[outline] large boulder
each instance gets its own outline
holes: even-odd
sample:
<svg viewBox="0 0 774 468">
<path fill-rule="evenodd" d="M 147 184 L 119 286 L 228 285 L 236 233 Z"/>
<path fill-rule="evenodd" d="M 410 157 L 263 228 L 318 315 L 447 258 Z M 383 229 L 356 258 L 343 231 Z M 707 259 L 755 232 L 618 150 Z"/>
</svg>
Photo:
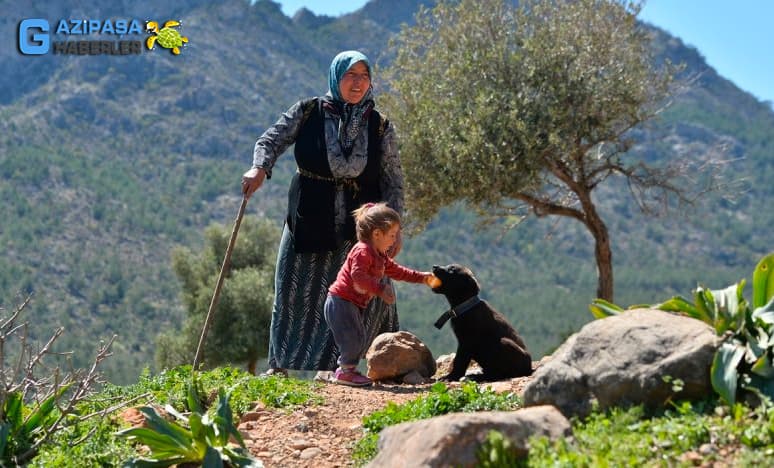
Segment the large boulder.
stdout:
<svg viewBox="0 0 774 468">
<path fill-rule="evenodd" d="M 571 424 L 555 407 L 543 406 L 522 409 L 517 411 L 503 412 L 454 413 L 425 420 L 403 423 L 385 428 L 380 434 L 378 444 L 379 451 L 376 457 L 369 463 L 369 467 L 389 468 L 428 467 L 473 467 L 477 464 L 476 452 L 486 439 L 490 431 L 495 430 L 500 432 L 509 440 L 519 456 L 526 456 L 528 449 L 528 439 L 533 436 L 545 436 L 552 440 L 571 436 Z"/>
<path fill-rule="evenodd" d="M 400 380 L 406 375 L 414 372 L 423 378 L 428 379 L 435 373 L 436 363 L 428 347 L 412 333 L 405 331 L 390 333 L 384 333 L 376 337 L 366 353 L 367 369 L 367 376 L 374 380 Z"/>
<path fill-rule="evenodd" d="M 554 354 L 551 360 L 539 368 L 523 393 L 525 405 L 555 405 L 568 417 L 573 415 L 586 416 L 595 401 L 603 408 L 641 404 L 655 407 L 663 404 L 669 399 L 699 399 L 711 394 L 710 367 L 719 342 L 712 328 L 699 320 L 658 310 L 638 309 L 589 323 L 565 342 Z M 682 380 L 682 390 L 673 384 L 676 379 Z"/>
</svg>

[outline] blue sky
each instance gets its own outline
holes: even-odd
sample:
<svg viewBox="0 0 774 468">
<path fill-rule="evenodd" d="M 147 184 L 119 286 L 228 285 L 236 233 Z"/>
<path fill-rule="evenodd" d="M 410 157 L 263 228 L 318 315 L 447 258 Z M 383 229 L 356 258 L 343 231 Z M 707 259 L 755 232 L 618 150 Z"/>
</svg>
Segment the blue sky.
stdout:
<svg viewBox="0 0 774 468">
<path fill-rule="evenodd" d="M 774 20 L 774 0 L 648 0 L 639 18 L 657 26 L 682 39 L 685 44 L 695 47 L 718 73 L 761 100 L 774 102 Z M 280 0 L 285 15 L 291 16 L 302 6 L 319 15 L 338 16 L 361 8 L 367 0 Z"/>
</svg>

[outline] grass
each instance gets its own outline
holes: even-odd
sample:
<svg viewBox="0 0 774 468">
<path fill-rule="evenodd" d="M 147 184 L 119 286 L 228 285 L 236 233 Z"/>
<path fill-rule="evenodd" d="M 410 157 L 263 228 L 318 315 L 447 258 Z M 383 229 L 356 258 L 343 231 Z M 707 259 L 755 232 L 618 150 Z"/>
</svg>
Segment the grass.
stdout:
<svg viewBox="0 0 774 468">
<path fill-rule="evenodd" d="M 699 402 L 680 402 L 664 410 L 649 413 L 640 406 L 594 413 L 583 420 L 573 420 L 573 439 L 551 442 L 544 438 L 532 440 L 527 466 L 542 467 L 652 466 L 691 466 L 719 461 L 734 466 L 766 466 L 774 455 L 774 406 L 764 406 L 753 409 L 738 403 L 733 408 L 720 404 L 717 399 Z"/>
<path fill-rule="evenodd" d="M 752 408 L 739 404 L 730 407 L 714 399 L 698 402 L 676 402 L 659 411 L 649 411 L 641 407 L 593 412 L 588 418 L 572 420 L 573 437 L 552 442 L 544 438 L 531 439 L 528 459 L 518 461 L 508 452 L 511 445 L 495 432 L 479 450 L 481 466 L 581 467 L 634 466 L 689 466 L 719 462 L 734 466 L 766 466 L 774 456 L 774 404 Z M 363 466 L 376 455 L 378 434 L 385 427 L 403 422 L 424 419 L 449 413 L 497 410 L 515 410 L 521 407 L 521 399 L 513 393 L 501 394 L 467 381 L 457 388 L 449 388 L 441 382 L 432 386 L 427 394 L 401 405 L 389 403 L 382 409 L 363 418 L 364 436 L 354 445 L 353 462 Z M 29 466 L 90 467 L 118 466 L 136 454 L 136 449 L 124 438 L 116 437 L 115 433 L 127 426 L 113 412 L 77 423 L 56 435 L 51 444 L 46 445 Z M 258 378 L 237 369 L 225 367 L 198 374 L 205 395 L 214 395 L 220 386 L 230 391 L 235 418 L 244 413 L 257 401 L 274 408 L 289 408 L 308 403 L 323 403 L 321 397 L 315 394 L 316 384 L 301 380 L 270 377 Z M 110 409 L 120 403 L 134 399 L 129 407 L 150 403 L 170 404 L 180 411 L 185 411 L 186 387 L 190 378 L 190 366 L 183 366 L 152 375 L 144 372 L 136 384 L 125 386 L 108 385 L 78 408 L 81 416 Z"/>
<path fill-rule="evenodd" d="M 714 399 L 697 402 L 678 402 L 658 411 L 649 411 L 640 406 L 625 409 L 617 408 L 602 412 L 596 411 L 586 418 L 572 420 L 573 437 L 552 442 L 545 438 L 531 439 L 528 458 L 520 460 L 509 450 L 513 445 L 496 432 L 491 432 L 478 453 L 480 467 L 573 467 L 662 466 L 690 466 L 719 462 L 734 466 L 768 466 L 774 454 L 774 405 L 770 404 L 754 408 L 739 404 L 730 407 Z M 364 465 L 376 456 L 378 433 L 385 427 L 407 421 L 423 419 L 455 411 L 512 410 L 520 408 L 519 398 L 513 394 L 500 395 L 469 383 L 451 391 L 442 385 L 434 387 L 429 394 L 401 405 L 390 403 L 386 408 L 362 419 L 366 435 L 354 446 L 353 459 L 357 465 Z"/>
<path fill-rule="evenodd" d="M 123 462 L 137 454 L 135 447 L 125 438 L 115 436 L 116 432 L 128 426 L 116 414 L 121 410 L 113 410 L 122 403 L 130 402 L 130 407 L 152 403 L 162 405 L 169 404 L 181 412 L 185 412 L 187 386 L 191 378 L 191 365 L 173 368 L 152 376 L 146 369 L 135 384 L 126 386 L 106 385 L 103 390 L 85 401 L 78 409 L 79 416 L 102 412 L 104 413 L 77 423 L 71 427 L 56 434 L 50 444 L 45 445 L 30 465 L 34 467 L 92 467 L 121 466 Z M 290 408 L 307 403 L 322 403 L 322 398 L 314 393 L 315 383 L 305 381 L 272 377 L 255 377 L 241 370 L 228 367 L 198 373 L 203 393 L 208 396 L 207 407 L 216 399 L 219 386 L 231 392 L 231 405 L 236 419 L 247 411 L 258 401 L 271 408 Z"/>
</svg>

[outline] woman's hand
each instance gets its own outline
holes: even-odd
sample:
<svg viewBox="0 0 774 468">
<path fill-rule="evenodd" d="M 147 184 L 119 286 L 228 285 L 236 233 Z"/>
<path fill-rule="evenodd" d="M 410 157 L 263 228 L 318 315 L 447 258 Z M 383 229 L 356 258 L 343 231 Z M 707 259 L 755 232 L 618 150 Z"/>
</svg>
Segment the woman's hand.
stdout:
<svg viewBox="0 0 774 468">
<path fill-rule="evenodd" d="M 245 198 L 248 198 L 261 187 L 266 177 L 266 171 L 262 168 L 252 168 L 242 175 L 242 191 Z"/>
</svg>

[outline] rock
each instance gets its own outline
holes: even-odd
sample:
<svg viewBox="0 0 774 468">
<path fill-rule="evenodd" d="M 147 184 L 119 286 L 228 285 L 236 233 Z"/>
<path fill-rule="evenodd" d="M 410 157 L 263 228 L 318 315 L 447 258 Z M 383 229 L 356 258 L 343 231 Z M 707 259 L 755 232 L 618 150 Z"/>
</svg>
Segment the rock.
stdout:
<svg viewBox="0 0 774 468">
<path fill-rule="evenodd" d="M 432 378 L 440 378 L 446 376 L 451 372 L 454 358 L 457 353 L 452 353 L 448 354 L 442 355 L 436 359 L 436 371 Z M 480 366 L 475 360 L 471 360 L 465 375 L 474 374 L 479 374 L 483 372 Z"/>
<path fill-rule="evenodd" d="M 492 430 L 500 431 L 513 445 L 519 455 L 524 457 L 528 450 L 528 439 L 533 436 L 545 436 L 552 440 L 571 436 L 571 427 L 569 422 L 555 407 L 541 406 L 506 412 L 453 413 L 425 420 L 404 423 L 385 428 L 380 434 L 378 444 L 379 454 L 369 463 L 368 467 L 393 467 L 397 468 L 416 467 L 444 467 L 453 466 L 472 467 L 477 465 L 476 452 Z"/>
<path fill-rule="evenodd" d="M 713 329 L 699 320 L 658 310 L 638 309 L 589 323 L 565 342 L 545 364 L 541 365 L 524 391 L 524 405 L 555 405 L 568 417 L 573 415 L 586 416 L 590 411 L 595 400 L 601 408 L 639 404 L 650 406 L 661 406 L 669 399 L 700 399 L 711 394 L 710 368 L 718 341 Z M 672 384 L 664 381 L 665 376 L 682 380 L 683 388 L 678 392 L 674 391 Z"/>
<path fill-rule="evenodd" d="M 263 417 L 271 412 L 267 410 L 261 410 L 259 411 L 249 411 L 243 414 L 238 423 L 241 424 L 260 420 Z"/>
<path fill-rule="evenodd" d="M 456 353 L 452 353 L 450 354 L 446 354 L 439 356 L 436 360 L 436 371 L 433 377 L 435 378 L 439 378 L 449 374 L 451 372 L 453 360 Z"/>
<path fill-rule="evenodd" d="M 401 380 L 403 376 L 413 371 L 418 372 L 421 376 L 429 379 L 435 373 L 436 365 L 431 352 L 416 336 L 409 332 L 401 331 L 393 333 L 385 333 L 376 337 L 369 348 L 366 354 L 368 377 L 374 380 Z"/>
<path fill-rule="evenodd" d="M 322 451 L 321 449 L 317 447 L 310 447 L 301 451 L 300 458 L 303 460 L 308 460 L 314 458 L 323 452 Z"/>
<path fill-rule="evenodd" d="M 128 408 L 120 414 L 120 419 L 124 421 L 133 427 L 147 427 L 145 421 L 145 417 L 137 408 L 133 407 L 134 408 Z"/>
<path fill-rule="evenodd" d="M 307 440 L 303 439 L 296 439 L 291 441 L 288 445 L 291 448 L 295 450 L 301 451 L 303 450 L 314 446 L 314 444 Z"/>
<path fill-rule="evenodd" d="M 413 369 L 412 371 L 405 375 L 402 380 L 403 384 L 413 385 L 417 385 L 427 383 L 431 380 L 430 379 L 422 376 L 420 373 Z"/>
</svg>

